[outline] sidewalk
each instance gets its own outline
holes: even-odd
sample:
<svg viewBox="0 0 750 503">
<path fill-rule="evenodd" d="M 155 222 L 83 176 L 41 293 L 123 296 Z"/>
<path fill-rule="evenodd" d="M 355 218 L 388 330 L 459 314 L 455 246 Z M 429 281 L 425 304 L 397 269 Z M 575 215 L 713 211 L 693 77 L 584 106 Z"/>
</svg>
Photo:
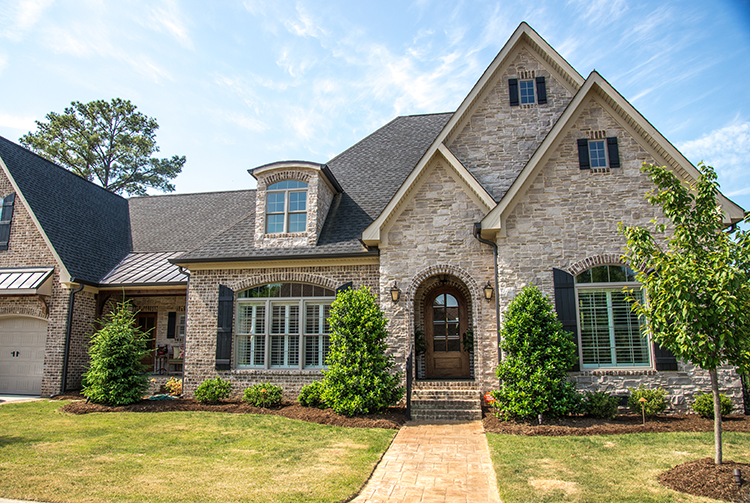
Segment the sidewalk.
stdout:
<svg viewBox="0 0 750 503">
<path fill-rule="evenodd" d="M 20 395 L 0 395 L 0 404 L 10 403 L 14 403 L 32 401 L 42 400 L 42 398 L 38 396 Z M 1 499 L 0 503 L 4 503 Z"/>
<path fill-rule="evenodd" d="M 431 502 L 500 503 L 495 473 L 481 422 L 433 422 L 409 421 L 399 432 L 373 473 L 372 477 L 352 503 L 406 502 L 425 503 Z"/>
</svg>

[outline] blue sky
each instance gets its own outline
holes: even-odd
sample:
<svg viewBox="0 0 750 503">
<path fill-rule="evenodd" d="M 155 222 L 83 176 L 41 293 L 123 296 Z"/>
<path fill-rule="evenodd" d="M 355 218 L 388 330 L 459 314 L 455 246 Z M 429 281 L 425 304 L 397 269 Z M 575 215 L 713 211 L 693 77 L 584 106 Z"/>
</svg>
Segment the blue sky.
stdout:
<svg viewBox="0 0 750 503">
<path fill-rule="evenodd" d="M 561 0 L 525 2 L 409 1 L 186 1 L 0 0 L 0 135 L 16 141 L 50 111 L 61 112 L 72 100 L 127 98 L 161 124 L 157 137 L 162 156 L 187 155 L 187 165 L 175 182 L 178 193 L 253 188 L 255 183 L 246 170 L 272 161 L 294 159 L 324 162 L 398 115 L 454 111 L 521 21 L 526 21 L 585 77 L 595 68 L 694 163 L 704 160 L 718 169 L 723 192 L 746 209 L 750 209 L 750 92 L 750 2 L 738 0 L 690 1 Z"/>
</svg>

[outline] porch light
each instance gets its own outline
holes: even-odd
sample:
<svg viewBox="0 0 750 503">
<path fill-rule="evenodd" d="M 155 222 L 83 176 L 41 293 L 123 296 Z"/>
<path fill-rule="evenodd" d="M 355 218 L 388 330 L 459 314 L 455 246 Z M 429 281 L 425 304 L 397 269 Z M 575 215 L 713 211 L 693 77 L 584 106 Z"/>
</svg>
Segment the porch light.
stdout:
<svg viewBox="0 0 750 503">
<path fill-rule="evenodd" d="M 492 298 L 494 290 L 488 279 L 486 286 L 485 284 L 484 289 L 483 287 L 485 299 L 489 302 Z"/>
<path fill-rule="evenodd" d="M 400 295 L 401 292 L 396 283 L 396 282 L 393 283 L 395 284 L 391 287 L 390 292 L 392 300 L 394 303 L 399 301 Z"/>
</svg>

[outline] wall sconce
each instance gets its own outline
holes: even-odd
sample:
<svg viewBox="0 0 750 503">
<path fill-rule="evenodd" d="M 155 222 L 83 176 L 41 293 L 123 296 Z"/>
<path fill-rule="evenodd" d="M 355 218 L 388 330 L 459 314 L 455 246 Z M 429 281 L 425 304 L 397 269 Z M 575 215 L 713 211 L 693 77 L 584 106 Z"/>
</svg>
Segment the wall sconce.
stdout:
<svg viewBox="0 0 750 503">
<path fill-rule="evenodd" d="M 483 287 L 485 299 L 489 302 L 492 298 L 494 290 L 488 279 L 486 286 L 485 284 L 484 289 Z"/>
<path fill-rule="evenodd" d="M 391 287 L 390 292 L 392 300 L 394 303 L 399 301 L 400 296 L 401 292 L 397 285 L 395 281 L 394 280 L 394 285 Z"/>
</svg>

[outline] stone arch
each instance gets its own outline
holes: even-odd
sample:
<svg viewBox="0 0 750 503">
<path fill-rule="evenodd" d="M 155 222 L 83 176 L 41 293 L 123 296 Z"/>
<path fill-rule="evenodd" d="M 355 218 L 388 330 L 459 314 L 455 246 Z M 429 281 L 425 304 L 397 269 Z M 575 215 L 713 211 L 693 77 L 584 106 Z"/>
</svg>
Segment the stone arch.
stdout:
<svg viewBox="0 0 750 503">
<path fill-rule="evenodd" d="M 334 290 L 340 286 L 335 280 L 322 275 L 300 272 L 283 271 L 283 272 L 264 273 L 250 276 L 241 280 L 230 283 L 227 286 L 236 292 L 249 288 L 265 284 L 285 282 L 304 283 L 312 284 Z"/>
<path fill-rule="evenodd" d="M 406 295 L 409 302 L 411 302 L 416 291 L 427 278 L 440 275 L 451 275 L 456 277 L 462 281 L 468 289 L 471 295 L 472 304 L 478 301 L 483 293 L 475 281 L 468 272 L 459 267 L 450 265 L 435 265 L 422 270 L 412 279 L 407 290 Z"/>
<path fill-rule="evenodd" d="M 613 253 L 607 253 L 605 254 L 601 254 L 590 256 L 570 265 L 567 270 L 571 275 L 576 276 L 582 272 L 597 266 L 608 265 L 622 265 L 627 266 L 628 264 L 624 263 L 622 259 L 622 255 Z"/>
</svg>

